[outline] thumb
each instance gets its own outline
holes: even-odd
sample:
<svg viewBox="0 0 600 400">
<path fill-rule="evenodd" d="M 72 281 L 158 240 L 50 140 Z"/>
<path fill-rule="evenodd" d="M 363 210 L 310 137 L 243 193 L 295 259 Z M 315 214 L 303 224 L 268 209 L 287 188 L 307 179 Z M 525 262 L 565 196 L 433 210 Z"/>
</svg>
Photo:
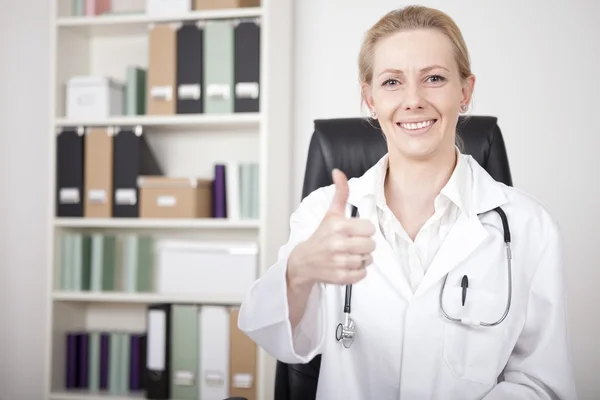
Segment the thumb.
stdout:
<svg viewBox="0 0 600 400">
<path fill-rule="evenodd" d="M 334 169 L 332 172 L 332 178 L 335 185 L 335 191 L 334 195 L 329 211 L 330 215 L 332 213 L 336 215 L 344 216 L 347 202 L 349 195 L 349 189 L 348 180 L 346 176 L 342 171 L 338 169 Z"/>
</svg>

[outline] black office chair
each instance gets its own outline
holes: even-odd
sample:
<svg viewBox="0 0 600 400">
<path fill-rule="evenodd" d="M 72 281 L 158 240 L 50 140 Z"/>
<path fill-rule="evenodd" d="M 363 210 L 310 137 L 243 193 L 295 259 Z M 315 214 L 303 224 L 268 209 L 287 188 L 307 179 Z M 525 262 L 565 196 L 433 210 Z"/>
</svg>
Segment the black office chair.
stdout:
<svg viewBox="0 0 600 400">
<path fill-rule="evenodd" d="M 381 158 L 387 151 L 385 139 L 376 120 L 368 120 L 360 118 L 346 118 L 342 119 L 315 120 L 314 131 L 310 143 L 302 194 L 303 198 L 318 188 L 332 184 L 331 172 L 334 167 L 341 169 L 349 178 L 361 176 Z M 496 117 L 478 116 L 461 117 L 457 125 L 457 131 L 461 144 L 461 151 L 472 156 L 496 180 L 512 186 L 512 180 L 504 142 Z M 310 400 L 315 399 L 321 359 L 320 354 L 306 364 L 288 364 L 278 361 L 276 369 L 275 400 Z"/>
</svg>

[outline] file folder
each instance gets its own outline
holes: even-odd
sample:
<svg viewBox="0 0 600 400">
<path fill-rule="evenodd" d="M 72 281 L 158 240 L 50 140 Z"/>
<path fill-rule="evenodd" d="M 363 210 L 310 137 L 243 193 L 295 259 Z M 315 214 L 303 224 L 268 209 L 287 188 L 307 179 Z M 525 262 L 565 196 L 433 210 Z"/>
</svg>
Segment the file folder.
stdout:
<svg viewBox="0 0 600 400">
<path fill-rule="evenodd" d="M 204 33 L 205 84 L 206 88 L 204 99 L 204 109 L 206 114 L 212 114 L 233 113 L 234 109 L 233 89 L 234 79 L 234 29 L 232 20 L 211 20 L 206 22 Z"/>
<path fill-rule="evenodd" d="M 204 63 L 203 56 L 203 24 L 199 22 L 197 23 L 187 23 L 182 25 L 177 33 L 177 114 L 190 114 L 203 112 L 203 67 Z"/>
<path fill-rule="evenodd" d="M 259 112 L 260 76 L 260 19 L 253 20 L 241 20 L 235 28 L 234 36 L 235 48 L 235 65 L 234 69 L 235 93 L 234 111 L 238 113 L 243 112 Z"/>
<path fill-rule="evenodd" d="M 253 341 L 239 329 L 237 324 L 239 313 L 239 308 L 233 308 L 230 312 L 230 389 L 229 396 L 234 397 L 244 397 L 248 400 L 257 400 L 257 392 L 256 388 L 257 382 L 256 369 L 257 355 L 257 348 Z"/>
<path fill-rule="evenodd" d="M 171 392 L 172 398 L 180 400 L 194 400 L 198 398 L 198 381 L 199 331 L 197 306 L 193 305 L 187 305 L 177 304 L 172 306 L 172 340 L 170 344 L 172 348 L 171 359 L 172 372 L 171 377 Z"/>
<path fill-rule="evenodd" d="M 146 377 L 145 381 L 146 389 L 146 398 L 161 400 L 171 398 L 170 372 L 171 370 L 171 314 L 171 304 L 158 304 L 156 305 L 149 305 L 147 311 L 147 340 L 146 344 L 147 348 L 146 365 Z"/>
<path fill-rule="evenodd" d="M 113 217 L 134 218 L 139 218 L 139 195 L 138 178 L 142 175 L 149 175 L 154 176 L 163 174 L 162 169 L 148 143 L 141 126 L 131 128 L 116 128 L 114 134 L 114 198 Z"/>
<path fill-rule="evenodd" d="M 56 149 L 56 213 L 58 217 L 83 217 L 84 213 L 84 142 L 85 140 L 83 128 L 65 128 L 57 130 Z"/>
<path fill-rule="evenodd" d="M 85 205 L 84 216 L 90 218 L 110 218 L 112 214 L 113 168 L 113 140 L 112 129 L 106 128 L 88 128 L 85 135 Z"/>
<path fill-rule="evenodd" d="M 200 392 L 198 398 L 205 400 L 222 400 L 229 397 L 229 345 L 230 329 L 229 312 L 227 308 L 223 306 L 208 306 L 202 306 L 199 310 L 200 348 L 199 352 L 200 356 Z"/>
<path fill-rule="evenodd" d="M 176 111 L 175 91 L 176 79 L 176 67 L 177 55 L 176 40 L 178 24 L 154 24 L 150 26 L 149 39 L 149 66 L 147 76 L 148 84 L 147 97 L 148 101 L 146 109 L 148 115 L 173 115 Z"/>
</svg>

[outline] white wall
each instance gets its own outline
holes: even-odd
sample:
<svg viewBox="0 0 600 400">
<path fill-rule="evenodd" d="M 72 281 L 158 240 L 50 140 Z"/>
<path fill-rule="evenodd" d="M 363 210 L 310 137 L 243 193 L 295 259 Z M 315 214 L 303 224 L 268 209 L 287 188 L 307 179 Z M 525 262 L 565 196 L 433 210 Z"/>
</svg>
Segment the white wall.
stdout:
<svg viewBox="0 0 600 400">
<path fill-rule="evenodd" d="M 49 93 L 49 6 L 47 0 L 24 1 L 0 0 L 0 102 L 0 390 L 0 399 L 41 399 L 43 391 L 44 331 L 46 324 L 46 272 L 45 267 L 48 200 L 48 179 L 49 111 L 48 107 Z"/>
<path fill-rule="evenodd" d="M 473 114 L 496 115 L 506 140 L 515 184 L 535 196 L 548 206 L 562 226 L 566 255 L 567 284 L 570 296 L 570 316 L 574 358 L 581 399 L 599 399 L 600 393 L 597 382 L 600 369 L 600 315 L 597 311 L 600 301 L 600 247 L 596 233 L 600 220 L 600 158 L 597 153 L 600 146 L 600 130 L 596 118 L 600 101 L 600 51 L 598 46 L 600 3 L 584 0 L 571 1 L 521 0 L 432 0 L 419 3 L 441 9 L 451 15 L 461 28 L 471 52 L 473 70 L 477 77 Z M 356 61 L 363 33 L 385 13 L 404 4 L 394 0 L 303 0 L 296 3 L 296 23 L 295 188 L 294 199 L 300 199 L 307 150 L 314 119 L 361 115 Z"/>
</svg>

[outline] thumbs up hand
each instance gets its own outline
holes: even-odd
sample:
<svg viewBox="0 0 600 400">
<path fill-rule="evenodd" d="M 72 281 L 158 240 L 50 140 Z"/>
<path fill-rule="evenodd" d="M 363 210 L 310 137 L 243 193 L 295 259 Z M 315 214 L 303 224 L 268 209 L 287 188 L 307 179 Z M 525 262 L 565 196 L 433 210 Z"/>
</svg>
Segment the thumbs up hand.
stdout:
<svg viewBox="0 0 600 400">
<path fill-rule="evenodd" d="M 306 287 L 318 282 L 337 284 L 353 284 L 363 279 L 366 275 L 366 267 L 372 263 L 371 253 L 375 250 L 375 243 L 372 237 L 376 229 L 370 221 L 347 217 L 346 212 L 349 193 L 348 179 L 342 171 L 336 169 L 331 173 L 335 187 L 335 192 L 329 208 L 319 226 L 309 239 L 299 244 L 290 255 L 288 267 L 288 282 L 291 286 Z"/>
</svg>

